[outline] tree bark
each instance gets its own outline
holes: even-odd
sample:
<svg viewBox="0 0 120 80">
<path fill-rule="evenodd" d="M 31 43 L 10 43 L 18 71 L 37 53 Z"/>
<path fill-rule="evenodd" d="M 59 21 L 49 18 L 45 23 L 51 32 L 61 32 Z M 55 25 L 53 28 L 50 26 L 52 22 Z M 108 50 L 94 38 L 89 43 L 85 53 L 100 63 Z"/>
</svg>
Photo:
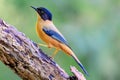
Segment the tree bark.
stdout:
<svg viewBox="0 0 120 80">
<path fill-rule="evenodd" d="M 39 48 L 37 44 L 25 36 L 26 35 L 20 32 L 14 27 L 8 24 L 4 21 L 0 19 L 0 60 L 5 64 L 11 68 L 15 73 L 21 77 L 21 79 L 26 80 L 83 80 L 85 79 L 80 79 L 76 77 L 78 76 L 72 76 L 72 77 L 67 74 L 64 70 L 60 68 L 58 64 L 57 64 Z M 74 74 L 74 71 L 73 72 Z"/>
</svg>

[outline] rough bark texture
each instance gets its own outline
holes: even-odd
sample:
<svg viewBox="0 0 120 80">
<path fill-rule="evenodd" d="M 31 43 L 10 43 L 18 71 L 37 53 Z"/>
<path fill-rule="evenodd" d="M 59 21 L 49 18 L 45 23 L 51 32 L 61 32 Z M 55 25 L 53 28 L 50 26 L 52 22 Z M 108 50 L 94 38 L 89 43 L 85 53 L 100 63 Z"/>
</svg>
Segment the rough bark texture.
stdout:
<svg viewBox="0 0 120 80">
<path fill-rule="evenodd" d="M 86 79 L 82 73 L 77 70 L 74 66 L 71 66 L 71 72 L 75 75 L 78 80 L 86 80 Z M 75 78 L 74 77 L 74 79 L 75 79 Z"/>
<path fill-rule="evenodd" d="M 20 32 L 12 26 L 7 24 L 2 20 L 0 18 L 0 59 L 3 63 L 7 65 L 17 74 L 24 80 L 77 80 L 77 78 L 75 76 L 71 77 L 62 69 L 49 57 L 43 52 L 39 48 L 33 41 L 28 38 L 22 33 Z M 82 80 L 81 78 L 80 80 Z"/>
</svg>

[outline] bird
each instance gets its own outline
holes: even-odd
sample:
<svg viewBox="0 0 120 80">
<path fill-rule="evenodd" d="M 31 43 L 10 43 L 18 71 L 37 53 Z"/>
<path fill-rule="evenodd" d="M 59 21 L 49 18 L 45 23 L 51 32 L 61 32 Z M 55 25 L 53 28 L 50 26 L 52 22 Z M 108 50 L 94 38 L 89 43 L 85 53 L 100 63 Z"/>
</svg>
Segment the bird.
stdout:
<svg viewBox="0 0 120 80">
<path fill-rule="evenodd" d="M 52 20 L 52 13 L 47 9 L 43 7 L 35 7 L 31 6 L 37 13 L 37 18 L 36 27 L 36 31 L 40 39 L 42 39 L 46 44 L 47 45 L 41 44 L 39 45 L 45 46 L 49 48 L 54 48 L 56 49 L 54 53 L 53 54 L 54 57 L 58 52 L 59 51 L 61 50 L 68 55 L 73 57 L 73 58 L 81 68 L 86 75 L 88 75 L 88 73 L 82 64 L 76 56 L 75 54 L 69 45 L 67 41 L 60 31 L 56 28 Z"/>
</svg>

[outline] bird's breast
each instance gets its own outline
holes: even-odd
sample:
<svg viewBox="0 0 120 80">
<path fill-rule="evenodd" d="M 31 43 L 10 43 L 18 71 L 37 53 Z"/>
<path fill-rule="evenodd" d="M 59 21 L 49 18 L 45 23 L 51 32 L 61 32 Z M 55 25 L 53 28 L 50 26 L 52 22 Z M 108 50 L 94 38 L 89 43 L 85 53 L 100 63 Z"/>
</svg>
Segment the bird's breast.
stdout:
<svg viewBox="0 0 120 80">
<path fill-rule="evenodd" d="M 36 30 L 37 33 L 40 38 L 44 41 L 48 43 L 47 40 L 48 39 L 45 33 L 43 32 L 42 27 L 44 25 L 37 23 Z"/>
</svg>

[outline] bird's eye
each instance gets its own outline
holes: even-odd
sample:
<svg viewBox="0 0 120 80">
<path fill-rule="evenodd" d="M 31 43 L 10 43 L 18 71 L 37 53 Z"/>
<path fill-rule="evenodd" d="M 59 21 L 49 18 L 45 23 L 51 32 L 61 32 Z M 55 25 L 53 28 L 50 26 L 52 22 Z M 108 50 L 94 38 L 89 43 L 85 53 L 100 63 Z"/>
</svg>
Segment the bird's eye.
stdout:
<svg viewBox="0 0 120 80">
<path fill-rule="evenodd" d="M 41 11 L 41 14 L 44 14 L 44 11 Z"/>
</svg>

